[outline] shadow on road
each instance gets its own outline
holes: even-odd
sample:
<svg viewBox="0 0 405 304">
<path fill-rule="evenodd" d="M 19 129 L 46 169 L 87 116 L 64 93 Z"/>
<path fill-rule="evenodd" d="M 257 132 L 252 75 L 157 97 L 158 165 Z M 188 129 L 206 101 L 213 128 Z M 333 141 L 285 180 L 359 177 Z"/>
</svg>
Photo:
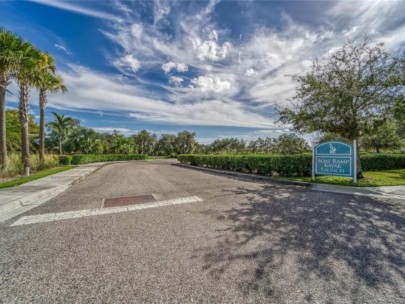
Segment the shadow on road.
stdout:
<svg viewBox="0 0 405 304">
<path fill-rule="evenodd" d="M 404 287 L 405 273 L 405 227 L 404 205 L 381 202 L 370 198 L 361 198 L 348 195 L 337 195 L 265 185 L 258 190 L 239 188 L 231 193 L 243 196 L 244 202 L 235 207 L 220 213 L 212 210 L 204 213 L 223 223 L 225 228 L 217 232 L 216 246 L 198 249 L 197 255 L 202 257 L 204 262 L 204 270 L 219 280 L 237 275 L 236 281 L 241 292 L 246 295 L 254 293 L 280 301 L 315 301 L 327 302 L 336 297 L 356 302 L 363 301 L 380 302 L 374 295 L 390 295 L 393 301 L 405 297 Z"/>
</svg>

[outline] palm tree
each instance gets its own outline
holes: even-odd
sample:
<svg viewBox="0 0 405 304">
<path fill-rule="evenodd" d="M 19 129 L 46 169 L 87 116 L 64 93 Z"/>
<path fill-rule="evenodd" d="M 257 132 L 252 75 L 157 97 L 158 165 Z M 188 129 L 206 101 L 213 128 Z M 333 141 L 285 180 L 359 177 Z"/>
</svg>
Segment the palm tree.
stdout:
<svg viewBox="0 0 405 304">
<path fill-rule="evenodd" d="M 74 124 L 75 120 L 70 117 L 65 117 L 65 115 L 63 114 L 59 114 L 55 112 L 51 112 L 55 117 L 55 121 L 49 122 L 48 125 L 53 131 L 57 134 L 59 143 L 59 151 L 61 156 L 63 153 L 62 146 L 67 136 L 70 129 Z"/>
<path fill-rule="evenodd" d="M 63 83 L 63 79 L 59 76 L 53 74 L 46 69 L 39 72 L 37 80 L 36 85 L 39 91 L 40 120 L 40 126 L 39 137 L 40 141 L 39 148 L 39 156 L 40 162 L 43 162 L 45 157 L 45 112 L 47 101 L 47 92 L 59 92 L 57 91 L 65 92 L 68 90 Z"/>
<path fill-rule="evenodd" d="M 30 162 L 29 155 L 30 157 L 29 144 L 29 121 L 30 117 L 29 112 L 29 95 L 30 87 L 34 85 L 36 73 L 40 60 L 40 52 L 27 42 L 23 42 L 21 59 L 16 76 L 17 83 L 19 87 L 19 117 L 21 125 L 21 145 L 22 159 L 27 175 L 30 175 Z"/>
<path fill-rule="evenodd" d="M 13 33 L 2 28 L 0 28 L 0 166 L 6 165 L 7 161 L 6 131 L 6 111 L 5 104 L 6 106 L 5 95 L 7 90 L 7 86 L 9 85 L 11 76 L 18 70 L 23 53 L 23 43 L 22 39 Z"/>
</svg>

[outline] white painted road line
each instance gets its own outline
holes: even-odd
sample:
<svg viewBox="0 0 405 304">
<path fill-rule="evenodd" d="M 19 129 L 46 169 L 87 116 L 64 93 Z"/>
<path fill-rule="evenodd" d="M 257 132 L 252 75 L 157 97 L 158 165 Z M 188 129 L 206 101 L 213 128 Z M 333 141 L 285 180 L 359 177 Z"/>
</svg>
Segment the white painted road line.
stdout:
<svg viewBox="0 0 405 304">
<path fill-rule="evenodd" d="M 197 202 L 201 202 L 203 200 L 195 195 L 191 197 L 186 197 L 182 198 L 163 201 L 128 206 L 122 207 L 118 207 L 103 209 L 98 209 L 84 210 L 74 211 L 55 213 L 27 216 L 22 217 L 9 226 L 16 226 L 32 224 L 38 223 L 51 222 L 61 220 L 79 218 L 91 216 L 119 213 L 160 207 L 174 205 L 184 204 Z"/>
</svg>

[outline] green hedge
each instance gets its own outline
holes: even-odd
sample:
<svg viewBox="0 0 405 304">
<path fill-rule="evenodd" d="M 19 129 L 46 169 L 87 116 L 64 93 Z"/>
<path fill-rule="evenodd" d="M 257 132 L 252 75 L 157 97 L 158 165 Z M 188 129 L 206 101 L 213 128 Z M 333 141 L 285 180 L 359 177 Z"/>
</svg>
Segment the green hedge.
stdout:
<svg viewBox="0 0 405 304">
<path fill-rule="evenodd" d="M 362 169 L 365 171 L 380 171 L 384 170 L 405 169 L 405 154 L 366 154 L 360 156 L 361 158 Z"/>
<path fill-rule="evenodd" d="M 292 176 L 296 175 L 301 176 L 311 175 L 311 165 L 312 159 L 311 154 L 295 154 L 293 155 L 211 155 L 179 155 L 178 160 L 183 163 L 210 168 L 252 173 L 266 175 L 271 175 Z"/>
<path fill-rule="evenodd" d="M 62 165 L 66 165 L 70 164 L 74 165 L 91 163 L 95 162 L 118 161 L 139 160 L 143 160 L 148 158 L 148 156 L 143 154 L 76 154 L 78 155 L 66 156 L 59 156 L 59 163 Z"/>
<path fill-rule="evenodd" d="M 59 165 L 64 166 L 71 165 L 72 160 L 72 156 L 59 156 Z"/>
<path fill-rule="evenodd" d="M 178 160 L 183 163 L 195 166 L 200 166 L 210 168 L 258 174 L 266 175 L 295 176 L 311 176 L 312 157 L 310 153 L 305 154 L 283 155 L 179 155 Z M 362 167 L 363 171 L 373 171 L 399 169 L 405 168 L 405 154 L 366 154 L 361 156 Z"/>
</svg>

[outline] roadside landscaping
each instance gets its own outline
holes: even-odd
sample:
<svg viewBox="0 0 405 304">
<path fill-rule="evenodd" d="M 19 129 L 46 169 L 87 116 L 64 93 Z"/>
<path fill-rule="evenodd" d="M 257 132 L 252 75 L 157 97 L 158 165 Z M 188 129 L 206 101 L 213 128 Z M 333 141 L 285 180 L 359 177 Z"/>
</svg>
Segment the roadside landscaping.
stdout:
<svg viewBox="0 0 405 304">
<path fill-rule="evenodd" d="M 73 155 L 65 155 L 59 156 L 59 165 L 75 165 L 91 163 L 97 162 L 116 161 L 144 160 L 148 159 L 148 156 L 144 154 L 77 154 Z"/>
<path fill-rule="evenodd" d="M 179 155 L 178 159 L 181 163 L 208 168 L 255 174 L 287 179 L 304 182 L 312 182 L 311 175 L 312 157 L 310 153 L 302 154 L 280 155 Z M 364 179 L 359 180 L 357 185 L 363 187 L 405 185 L 405 154 L 361 154 L 361 160 L 363 171 Z M 348 178 L 327 176 L 317 176 L 315 183 L 322 183 L 354 186 L 352 179 Z"/>
<path fill-rule="evenodd" d="M 29 176 L 26 176 L 8 181 L 0 183 L 0 189 L 12 187 L 24 184 L 25 183 L 39 179 L 50 175 L 65 171 L 73 168 L 76 166 L 62 166 L 64 167 L 59 167 L 43 170 L 33 174 Z"/>
</svg>

